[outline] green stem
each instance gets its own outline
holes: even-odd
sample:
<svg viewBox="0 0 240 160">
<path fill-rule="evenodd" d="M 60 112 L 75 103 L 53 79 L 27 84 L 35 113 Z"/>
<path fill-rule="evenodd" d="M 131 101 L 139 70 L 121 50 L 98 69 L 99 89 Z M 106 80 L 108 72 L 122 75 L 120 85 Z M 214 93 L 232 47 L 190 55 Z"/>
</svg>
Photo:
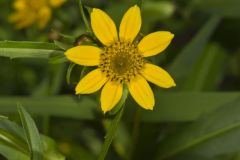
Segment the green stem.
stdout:
<svg viewBox="0 0 240 160">
<path fill-rule="evenodd" d="M 118 113 L 117 111 L 117 113 L 111 123 L 106 136 L 105 139 L 102 149 L 98 158 L 98 160 L 104 160 L 106 156 L 110 146 L 114 137 L 115 133 L 117 129 L 118 123 L 119 123 L 121 118 L 123 114 L 124 108 L 124 104 Z"/>
<path fill-rule="evenodd" d="M 43 126 L 43 133 L 44 135 L 48 135 L 49 131 L 49 130 L 50 116 L 48 115 L 44 115 L 43 118 L 42 126 L 43 124 L 42 128 Z"/>
<path fill-rule="evenodd" d="M 133 127 L 132 136 L 132 140 L 133 138 L 132 144 L 130 150 L 129 159 L 133 159 L 133 156 L 136 148 L 137 142 L 139 135 L 140 123 L 141 115 L 141 111 L 140 107 L 138 107 L 136 112 L 135 114 Z"/>
</svg>

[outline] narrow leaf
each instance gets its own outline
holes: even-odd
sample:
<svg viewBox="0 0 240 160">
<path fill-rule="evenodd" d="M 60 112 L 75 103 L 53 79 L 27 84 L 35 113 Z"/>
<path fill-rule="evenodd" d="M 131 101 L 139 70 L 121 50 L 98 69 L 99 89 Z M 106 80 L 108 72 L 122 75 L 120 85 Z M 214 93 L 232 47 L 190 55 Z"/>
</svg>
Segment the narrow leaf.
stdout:
<svg viewBox="0 0 240 160">
<path fill-rule="evenodd" d="M 202 11 L 204 11 L 210 14 L 215 15 L 221 16 L 229 18 L 239 18 L 240 16 L 240 9 L 239 11 L 240 1 L 238 0 L 205 0 L 201 0 L 199 1 L 195 1 L 195 3 L 196 7 Z"/>
<path fill-rule="evenodd" d="M 28 147 L 26 142 L 25 139 L 22 128 L 19 127 L 16 123 L 12 122 L 7 119 L 2 119 L 4 120 L 0 120 L 0 154 L 1 154 L 7 158 L 9 159 L 24 160 L 26 159 L 29 160 L 29 155 L 30 155 Z"/>
<path fill-rule="evenodd" d="M 87 31 L 88 32 L 92 34 L 93 34 L 89 23 L 85 13 L 84 10 L 83 4 L 82 0 L 78 0 L 79 2 L 80 13 L 83 21 L 86 29 Z"/>
<path fill-rule="evenodd" d="M 66 78 L 68 85 L 70 85 L 71 79 L 71 74 L 73 69 L 76 64 L 72 63 L 71 63 L 68 68 L 67 71 Z"/>
<path fill-rule="evenodd" d="M 54 39 L 54 44 L 63 50 L 66 50 L 72 47 L 73 46 L 68 44 L 55 40 Z"/>
<path fill-rule="evenodd" d="M 58 55 L 60 56 L 56 56 L 49 58 L 49 61 L 48 62 L 52 64 L 56 64 L 63 63 L 67 62 L 68 60 L 65 55 Z"/>
<path fill-rule="evenodd" d="M 63 55 L 63 52 L 59 47 L 52 43 L 36 42 L 27 42 L 21 41 L 23 42 L 11 41 L 0 41 L 0 56 L 7 57 L 12 58 L 10 59 L 17 58 L 49 58 L 53 56 L 56 56 Z"/>
<path fill-rule="evenodd" d="M 18 137 L 0 128 L 0 145 L 3 145 L 19 151 L 19 152 L 23 152 L 22 153 L 27 155 L 29 154 L 27 148 L 26 149 L 26 144 Z M 1 154 L 1 150 L 0 152 Z"/>
<path fill-rule="evenodd" d="M 178 130 L 159 145 L 160 146 L 157 158 L 155 158 L 160 160 L 167 159 L 171 159 L 175 157 L 179 158 L 179 160 L 181 156 L 184 156 L 186 160 L 187 153 L 190 153 L 189 156 L 196 157 L 197 155 L 199 156 L 211 158 L 213 156 L 220 155 L 225 153 L 229 153 L 236 152 L 240 146 L 240 142 L 238 136 L 240 129 L 240 98 L 237 99 L 229 103 L 224 105 L 215 112 L 207 114 L 195 122 L 185 127 Z M 234 145 L 236 147 L 230 147 Z M 218 142 L 218 137 L 220 139 Z M 228 135 L 231 133 L 231 136 Z M 226 139 L 223 141 L 221 140 Z"/>
<path fill-rule="evenodd" d="M 162 91 L 157 90 L 155 93 L 155 97 L 156 103 L 153 111 L 148 111 L 144 110 L 142 113 L 142 122 L 183 122 L 196 120 L 198 118 L 203 114 L 211 112 L 215 110 L 221 106 L 230 102 L 240 97 L 240 92 L 210 92 L 204 93 L 200 92 L 192 93 L 187 92 L 169 93 L 162 93 Z M 90 120 L 94 120 L 97 112 L 101 113 L 98 103 L 96 103 L 96 99 L 86 96 L 82 95 L 79 101 L 70 96 L 65 96 L 31 97 L 0 97 L 0 112 L 6 114 L 11 114 L 15 113 L 15 105 L 17 101 L 20 101 L 27 109 L 31 114 L 40 115 L 45 115 L 47 114 L 51 116 L 66 117 L 77 119 Z M 133 117 L 132 116 L 138 106 L 134 100 L 133 101 L 130 95 L 126 105 L 131 107 L 126 107 L 125 119 L 131 121 Z M 183 99 L 187 99 L 187 101 L 183 101 Z"/>
<path fill-rule="evenodd" d="M 0 154 L 2 155 L 9 160 L 29 160 L 31 159 L 27 156 L 29 155 L 23 154 L 24 153 L 18 151 L 18 150 L 12 148 L 5 145 L 1 145 L 0 143 Z"/>
<path fill-rule="evenodd" d="M 42 160 L 43 158 L 43 145 L 37 128 L 32 118 L 31 117 L 19 103 L 18 106 L 18 110 L 21 120 L 24 130 L 25 135 L 29 146 L 29 149 L 31 153 L 31 159 L 34 160 Z"/>
<path fill-rule="evenodd" d="M 192 67 L 196 62 L 203 52 L 203 50 L 206 46 L 206 45 L 209 40 L 215 29 L 219 23 L 221 18 L 213 16 L 215 17 L 211 17 L 207 22 L 197 34 L 191 41 L 175 59 L 169 67 L 169 70 L 172 75 L 174 75 L 174 79 L 176 80 L 177 85 L 181 87 L 182 86 L 181 82 L 182 84 L 181 80 L 186 78 L 186 77 L 189 73 L 190 72 Z"/>
<path fill-rule="evenodd" d="M 7 119 L 9 118 L 1 115 L 0 116 L 0 120 L 3 119 Z"/>
<path fill-rule="evenodd" d="M 218 79 L 223 72 L 222 71 L 226 65 L 226 55 L 223 49 L 219 45 L 215 44 L 211 44 L 207 49 L 201 56 L 197 62 L 194 66 L 185 83 L 184 90 L 191 91 L 204 91 L 214 89 L 214 85 L 215 87 Z"/>
</svg>

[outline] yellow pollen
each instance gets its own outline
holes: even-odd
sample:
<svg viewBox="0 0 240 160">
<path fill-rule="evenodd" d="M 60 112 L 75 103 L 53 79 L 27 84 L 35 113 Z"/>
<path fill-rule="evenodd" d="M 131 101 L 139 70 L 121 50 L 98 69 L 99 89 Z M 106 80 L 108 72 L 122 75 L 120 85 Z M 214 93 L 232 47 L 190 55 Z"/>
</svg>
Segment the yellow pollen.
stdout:
<svg viewBox="0 0 240 160">
<path fill-rule="evenodd" d="M 139 51 L 136 44 L 127 42 L 122 42 L 118 41 L 110 46 L 104 48 L 104 52 L 102 53 L 101 54 L 99 67 L 104 74 L 112 81 L 117 81 L 121 83 L 125 82 L 129 82 L 132 78 L 139 74 L 144 65 L 144 61 L 143 56 Z"/>
</svg>

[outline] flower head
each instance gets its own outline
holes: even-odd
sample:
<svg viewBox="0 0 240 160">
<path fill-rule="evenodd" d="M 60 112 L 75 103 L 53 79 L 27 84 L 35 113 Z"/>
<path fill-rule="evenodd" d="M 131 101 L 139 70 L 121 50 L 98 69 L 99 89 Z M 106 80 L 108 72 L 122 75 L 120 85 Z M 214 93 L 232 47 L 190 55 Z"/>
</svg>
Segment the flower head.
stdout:
<svg viewBox="0 0 240 160">
<path fill-rule="evenodd" d="M 65 0 L 15 0 L 13 4 L 13 6 L 16 11 L 12 14 L 9 16 L 9 20 L 11 23 L 15 23 L 17 29 L 27 28 L 28 27 L 36 23 L 39 29 L 43 29 L 47 24 L 51 18 L 52 14 L 52 8 L 60 7 Z"/>
<path fill-rule="evenodd" d="M 123 84 L 126 84 L 134 100 L 142 107 L 146 109 L 152 110 L 155 104 L 154 95 L 147 81 L 147 80 L 163 88 L 169 88 L 175 86 L 175 82 L 167 72 L 161 68 L 146 61 L 144 57 L 154 56 L 165 49 L 170 43 L 174 36 L 172 33 L 164 31 L 160 31 L 152 33 L 146 36 L 138 43 L 134 40 L 141 29 L 141 16 L 139 7 L 135 5 L 126 12 L 121 22 L 118 35 L 116 27 L 113 21 L 106 13 L 99 9 L 94 8 L 91 14 L 91 25 L 94 33 L 99 40 L 104 46 L 100 48 L 95 46 L 83 45 L 77 46 L 70 49 L 65 52 L 66 57 L 71 61 L 77 64 L 87 66 L 98 66 L 98 68 L 92 71 L 82 78 L 76 87 L 76 94 L 88 94 L 96 91 L 103 87 L 100 98 L 102 111 L 106 112 L 110 110 L 118 103 L 122 96 L 123 90 Z"/>
</svg>

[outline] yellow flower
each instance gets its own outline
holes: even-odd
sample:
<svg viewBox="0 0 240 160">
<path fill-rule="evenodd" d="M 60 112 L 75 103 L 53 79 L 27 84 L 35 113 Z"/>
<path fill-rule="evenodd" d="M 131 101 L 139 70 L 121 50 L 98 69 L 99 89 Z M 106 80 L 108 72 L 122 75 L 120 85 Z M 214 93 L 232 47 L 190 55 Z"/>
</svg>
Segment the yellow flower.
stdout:
<svg viewBox="0 0 240 160">
<path fill-rule="evenodd" d="M 116 27 L 113 21 L 106 13 L 99 9 L 94 8 L 91 14 L 91 25 L 94 33 L 99 40 L 104 46 L 100 48 L 94 46 L 84 45 L 73 47 L 65 52 L 66 57 L 71 61 L 77 64 L 87 66 L 98 66 L 98 68 L 90 72 L 82 79 L 80 81 L 76 87 L 76 94 L 89 94 L 98 90 L 103 86 L 100 99 L 102 109 L 104 113 L 110 110 L 118 103 L 122 96 L 123 88 L 123 84 L 126 84 L 132 97 L 141 106 L 146 109 L 152 110 L 155 104 L 154 95 L 147 81 L 147 80 L 163 88 L 169 88 L 177 85 L 167 72 L 163 69 L 144 60 L 144 57 L 154 56 L 165 49 L 170 43 L 174 36 L 172 33 L 164 31 L 160 31 L 149 34 L 138 43 L 134 40 L 139 32 L 141 27 L 141 16 L 139 7 L 135 5 L 126 12 L 121 22 L 118 35 Z"/>
<path fill-rule="evenodd" d="M 16 11 L 12 14 L 9 17 L 9 22 L 14 23 L 15 23 L 16 27 L 16 29 L 21 29 L 26 28 L 34 24 L 37 24 L 38 28 L 41 29 L 45 28 L 45 27 L 51 18 L 52 14 L 52 8 L 55 8 L 60 6 L 66 0 L 15 0 L 13 4 L 13 6 Z"/>
</svg>

